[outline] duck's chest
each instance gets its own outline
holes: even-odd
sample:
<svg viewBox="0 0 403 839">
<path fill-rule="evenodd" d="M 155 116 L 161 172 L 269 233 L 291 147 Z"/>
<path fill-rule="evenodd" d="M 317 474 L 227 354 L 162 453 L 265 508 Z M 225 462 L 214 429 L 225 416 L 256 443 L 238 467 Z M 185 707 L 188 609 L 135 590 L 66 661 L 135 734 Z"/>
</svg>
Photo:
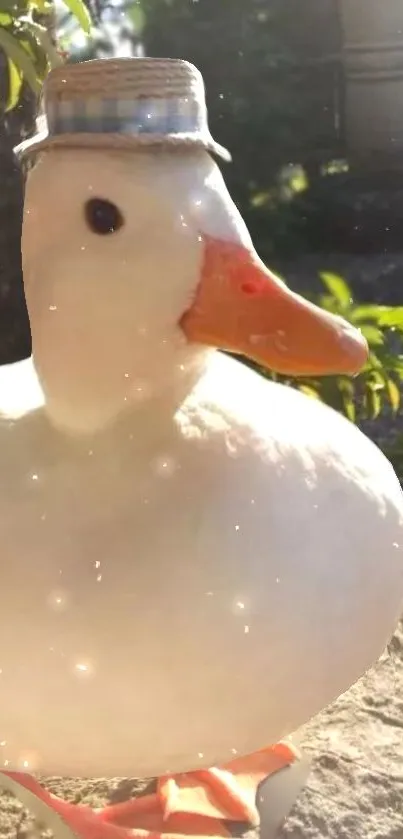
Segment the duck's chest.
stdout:
<svg viewBox="0 0 403 839">
<path fill-rule="evenodd" d="M 214 592 L 226 601 L 261 600 L 263 588 L 286 588 L 290 596 L 301 592 L 300 565 L 302 560 L 307 574 L 322 575 L 319 562 L 331 530 L 341 552 L 359 535 L 351 510 L 360 496 L 336 470 L 319 479 L 315 458 L 291 449 L 283 463 L 281 448 L 258 445 L 252 435 L 232 437 L 223 432 L 207 439 L 174 435 L 164 443 L 144 451 L 130 435 L 110 448 L 94 445 L 73 453 L 68 450 L 45 451 L 40 444 L 19 450 L 17 437 L 11 442 L 7 467 L 0 476 L 1 581 L 20 609 L 37 614 L 40 602 L 58 610 L 68 606 L 100 628 L 106 615 L 118 610 L 122 621 L 127 609 L 128 621 L 134 610 L 148 622 L 154 603 L 163 603 L 178 616 L 198 602 L 204 622 L 205 597 Z"/>
<path fill-rule="evenodd" d="M 221 587 L 239 590 L 251 546 L 256 549 L 262 536 L 262 503 L 264 507 L 267 530 L 267 492 L 255 498 L 259 482 L 241 479 L 245 469 L 249 472 L 247 458 L 235 458 L 223 446 L 211 447 L 173 440 L 144 456 L 128 441 L 109 451 L 94 446 L 76 456 L 44 453 L 33 447 L 21 466 L 16 455 L 16 468 L 0 481 L 0 521 L 2 558 L 0 574 L 13 598 L 28 611 L 37 610 L 39 600 L 60 611 L 69 603 L 93 613 L 93 620 L 98 624 L 110 608 L 122 609 L 128 604 L 141 611 L 148 598 L 179 599 L 180 586 L 185 586 L 189 597 Z"/>
</svg>

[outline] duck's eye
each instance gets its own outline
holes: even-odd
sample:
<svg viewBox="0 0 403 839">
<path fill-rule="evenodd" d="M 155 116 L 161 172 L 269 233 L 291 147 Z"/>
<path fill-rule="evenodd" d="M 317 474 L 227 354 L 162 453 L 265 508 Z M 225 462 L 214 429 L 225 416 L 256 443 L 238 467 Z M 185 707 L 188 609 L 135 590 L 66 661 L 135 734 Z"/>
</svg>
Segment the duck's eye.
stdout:
<svg viewBox="0 0 403 839">
<path fill-rule="evenodd" d="M 100 235 L 106 235 L 114 233 L 122 227 L 124 223 L 124 219 L 118 207 L 113 203 L 105 199 L 97 198 L 92 198 L 85 203 L 85 215 L 86 223 L 93 233 Z"/>
</svg>

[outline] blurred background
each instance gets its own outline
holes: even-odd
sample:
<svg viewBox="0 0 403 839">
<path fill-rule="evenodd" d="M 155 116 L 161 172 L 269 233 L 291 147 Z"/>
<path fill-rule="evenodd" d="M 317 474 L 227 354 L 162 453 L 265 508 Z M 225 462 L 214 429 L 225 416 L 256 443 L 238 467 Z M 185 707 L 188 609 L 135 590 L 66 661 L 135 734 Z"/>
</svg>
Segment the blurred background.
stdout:
<svg viewBox="0 0 403 839">
<path fill-rule="evenodd" d="M 403 331 L 403 174 L 403 3 L 397 0 L 140 0 L 0 0 L 0 363 L 14 361 L 30 354 L 30 334 L 22 287 L 20 244 L 24 175 L 16 161 L 12 148 L 33 131 L 41 87 L 48 70 L 62 61 L 81 61 L 96 57 L 142 55 L 180 57 L 195 63 L 204 75 L 212 134 L 233 153 L 233 164 L 222 167 L 227 184 L 249 228 L 260 256 L 292 286 L 331 310 L 339 311 L 362 328 L 372 348 L 366 371 L 354 382 L 343 376 L 336 380 L 292 382 L 314 397 L 322 398 L 360 423 L 392 455 L 399 472 L 403 473 L 403 445 L 398 429 L 403 373 L 401 338 Z"/>
</svg>

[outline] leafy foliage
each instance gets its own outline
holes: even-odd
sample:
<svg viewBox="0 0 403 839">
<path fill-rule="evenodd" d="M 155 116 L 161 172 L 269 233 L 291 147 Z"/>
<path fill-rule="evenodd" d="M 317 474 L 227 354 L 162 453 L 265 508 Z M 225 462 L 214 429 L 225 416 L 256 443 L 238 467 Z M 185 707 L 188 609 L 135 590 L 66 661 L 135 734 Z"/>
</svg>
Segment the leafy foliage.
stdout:
<svg viewBox="0 0 403 839">
<path fill-rule="evenodd" d="M 398 412 L 401 401 L 401 388 L 403 384 L 403 354 L 399 351 L 403 346 L 403 306 L 389 306 L 354 303 L 350 288 L 344 279 L 339 276 L 325 272 L 321 274 L 323 291 L 319 296 L 314 298 L 314 302 L 326 310 L 343 317 L 359 328 L 367 340 L 370 352 L 368 361 L 361 373 L 353 379 L 347 376 L 290 379 L 277 376 L 262 370 L 263 374 L 297 388 L 309 396 L 320 399 L 346 415 L 353 422 L 365 419 L 376 419 L 386 408 L 394 414 Z"/>
<path fill-rule="evenodd" d="M 63 54 L 55 47 L 50 32 L 54 11 L 53 0 L 0 0 L 0 49 L 6 58 L 8 70 L 8 90 L 7 101 L 2 105 L 7 112 L 18 105 L 24 80 L 35 94 L 39 96 L 43 82 L 49 70 L 63 62 Z M 77 19 L 82 29 L 88 34 L 91 30 L 91 18 L 83 0 L 64 0 L 65 5 Z"/>
</svg>

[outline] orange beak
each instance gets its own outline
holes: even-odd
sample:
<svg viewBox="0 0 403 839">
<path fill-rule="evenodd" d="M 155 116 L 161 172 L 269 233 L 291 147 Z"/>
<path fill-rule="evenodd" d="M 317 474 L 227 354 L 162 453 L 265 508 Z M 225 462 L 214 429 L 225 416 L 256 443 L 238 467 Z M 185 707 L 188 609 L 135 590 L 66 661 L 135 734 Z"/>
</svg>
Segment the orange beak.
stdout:
<svg viewBox="0 0 403 839">
<path fill-rule="evenodd" d="M 180 325 L 189 341 L 231 351 L 248 357 L 257 363 L 283 375 L 302 376 L 358 373 L 368 359 L 368 346 L 360 332 L 344 320 L 325 311 L 288 289 L 283 282 L 269 272 L 254 253 L 239 245 L 204 237 L 205 250 L 202 277 L 192 306 L 182 317 Z"/>
</svg>

